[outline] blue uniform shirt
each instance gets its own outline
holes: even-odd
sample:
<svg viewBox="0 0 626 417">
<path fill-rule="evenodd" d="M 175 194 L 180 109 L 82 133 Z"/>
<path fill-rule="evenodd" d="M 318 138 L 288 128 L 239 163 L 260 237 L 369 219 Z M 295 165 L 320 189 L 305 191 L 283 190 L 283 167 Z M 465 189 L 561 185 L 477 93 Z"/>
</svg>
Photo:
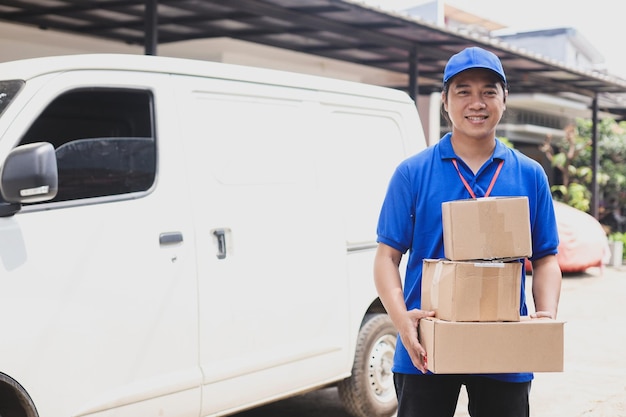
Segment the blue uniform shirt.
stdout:
<svg viewBox="0 0 626 417">
<path fill-rule="evenodd" d="M 541 165 L 518 151 L 508 147 L 498 140 L 492 156 L 475 175 L 467 165 L 455 155 L 448 132 L 440 142 L 405 160 L 396 169 L 390 181 L 386 196 L 382 206 L 377 229 L 377 241 L 392 247 L 403 253 L 409 252 L 404 285 L 404 296 L 407 309 L 419 309 L 421 305 L 422 260 L 444 258 L 441 204 L 448 201 L 471 198 L 452 162 L 456 157 L 459 169 L 477 198 L 484 197 L 500 162 L 505 161 L 489 196 L 528 196 L 529 205 L 533 260 L 557 253 L 558 237 L 553 202 L 547 177 Z M 398 336 L 393 372 L 416 374 L 421 373 L 413 365 Z M 490 376 L 498 379 L 515 382 L 530 381 L 533 377 L 532 373 L 518 374 L 499 374 Z M 522 279 L 520 315 L 528 315 L 525 299 L 525 280 Z M 522 273 L 524 279 L 525 273 L 524 267 Z"/>
</svg>

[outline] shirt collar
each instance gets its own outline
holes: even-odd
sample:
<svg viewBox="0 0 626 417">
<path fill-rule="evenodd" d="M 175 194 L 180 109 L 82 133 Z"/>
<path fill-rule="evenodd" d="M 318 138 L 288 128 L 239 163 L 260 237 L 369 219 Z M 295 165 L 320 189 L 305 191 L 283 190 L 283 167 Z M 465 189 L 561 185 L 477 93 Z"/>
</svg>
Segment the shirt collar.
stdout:
<svg viewBox="0 0 626 417">
<path fill-rule="evenodd" d="M 452 133 L 448 133 L 443 136 L 439 142 L 440 154 L 442 159 L 454 159 L 458 157 L 454 152 L 451 142 Z M 492 155 L 492 159 L 502 160 L 506 159 L 507 151 L 507 146 L 503 143 L 496 137 L 496 145 L 494 151 Z"/>
</svg>

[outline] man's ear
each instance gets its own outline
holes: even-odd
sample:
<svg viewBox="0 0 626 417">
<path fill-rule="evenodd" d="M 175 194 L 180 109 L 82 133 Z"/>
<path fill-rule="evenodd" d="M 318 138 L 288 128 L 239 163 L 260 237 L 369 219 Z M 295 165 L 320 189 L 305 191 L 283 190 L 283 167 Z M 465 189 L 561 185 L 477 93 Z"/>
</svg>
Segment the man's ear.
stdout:
<svg viewBox="0 0 626 417">
<path fill-rule="evenodd" d="M 448 112 L 447 107 L 447 97 L 445 92 L 443 90 L 441 93 L 441 100 L 443 109 L 446 113 Z"/>
</svg>

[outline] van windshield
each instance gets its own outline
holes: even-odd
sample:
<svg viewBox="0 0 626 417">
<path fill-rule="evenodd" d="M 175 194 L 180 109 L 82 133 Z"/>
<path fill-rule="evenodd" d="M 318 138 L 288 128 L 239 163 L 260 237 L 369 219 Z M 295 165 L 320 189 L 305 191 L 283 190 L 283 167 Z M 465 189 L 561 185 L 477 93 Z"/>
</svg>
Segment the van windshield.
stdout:
<svg viewBox="0 0 626 417">
<path fill-rule="evenodd" d="M 7 81 L 0 81 L 0 115 L 1 115 L 20 90 L 25 83 L 23 80 L 9 80 Z"/>
</svg>

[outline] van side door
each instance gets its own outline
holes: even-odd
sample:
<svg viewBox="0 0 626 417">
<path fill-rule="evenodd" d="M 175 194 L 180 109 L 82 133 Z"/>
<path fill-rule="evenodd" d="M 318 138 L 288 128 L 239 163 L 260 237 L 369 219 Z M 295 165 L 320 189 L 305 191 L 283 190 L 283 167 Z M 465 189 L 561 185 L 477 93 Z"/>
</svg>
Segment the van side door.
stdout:
<svg viewBox="0 0 626 417">
<path fill-rule="evenodd" d="M 352 361 L 349 345 L 346 264 L 346 244 L 337 212 L 331 201 L 319 198 L 316 167 L 315 124 L 321 122 L 313 91 L 243 81 L 187 78 L 177 87 L 190 181 L 195 192 L 192 206 L 197 235 L 200 323 L 200 359 L 203 372 L 203 415 L 261 403 L 288 393 L 316 386 L 348 375 Z"/>
</svg>

